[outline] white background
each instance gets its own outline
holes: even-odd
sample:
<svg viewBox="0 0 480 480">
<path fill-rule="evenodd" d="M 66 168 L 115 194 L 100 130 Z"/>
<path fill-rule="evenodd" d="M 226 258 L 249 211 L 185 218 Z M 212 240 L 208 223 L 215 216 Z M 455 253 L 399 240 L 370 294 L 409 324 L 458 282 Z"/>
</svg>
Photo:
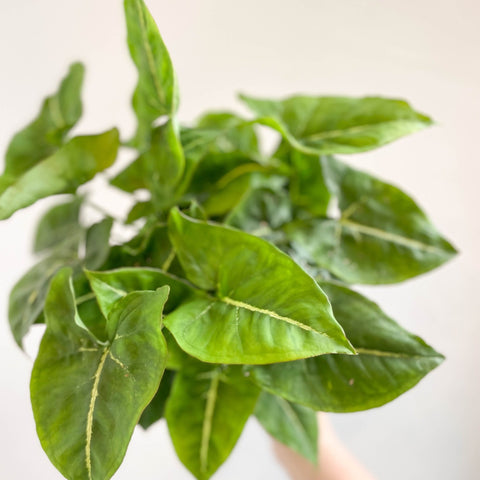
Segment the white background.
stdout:
<svg viewBox="0 0 480 480">
<path fill-rule="evenodd" d="M 250 0 L 236 1 L 214 0 L 148 1 L 172 56 L 180 81 L 182 97 L 181 119 L 187 123 L 207 108 L 239 108 L 234 92 L 276 97 L 297 93 L 362 95 L 378 94 L 405 98 L 438 121 L 435 127 L 372 153 L 350 157 L 357 165 L 401 186 L 419 201 L 441 231 L 447 233 L 462 255 L 436 272 L 398 286 L 363 289 L 404 326 L 424 337 L 447 357 L 447 361 L 414 389 L 387 406 L 364 413 L 332 416 L 343 439 L 380 480 L 478 479 L 480 427 L 478 353 L 480 296 L 479 287 L 478 221 L 480 70 L 478 59 L 480 4 L 474 0 L 336 0 Z M 136 77 L 126 49 L 121 0 L 85 0 L 78 2 L 59 0 L 0 0 L 0 150 L 4 151 L 12 134 L 36 115 L 41 99 L 55 89 L 69 62 L 78 58 L 87 64 L 84 117 L 77 131 L 93 133 L 117 124 L 127 136 L 135 124 L 128 104 Z M 6 325 L 8 289 L 33 262 L 30 251 L 34 218 L 49 205 L 47 201 L 16 215 L 0 227 L 0 313 L 0 478 L 12 480 L 62 478 L 50 465 L 36 438 L 29 402 L 28 383 L 32 360 L 16 348 Z M 146 433 L 136 431 L 124 463 L 114 479 L 188 479 L 192 478 L 177 461 L 163 426 L 159 425 Z M 251 420 L 234 453 L 215 478 L 219 480 L 286 479 L 270 453 L 269 440 Z M 113 210 L 122 198 L 105 196 Z M 30 351 L 36 341 L 29 339 Z"/>
</svg>

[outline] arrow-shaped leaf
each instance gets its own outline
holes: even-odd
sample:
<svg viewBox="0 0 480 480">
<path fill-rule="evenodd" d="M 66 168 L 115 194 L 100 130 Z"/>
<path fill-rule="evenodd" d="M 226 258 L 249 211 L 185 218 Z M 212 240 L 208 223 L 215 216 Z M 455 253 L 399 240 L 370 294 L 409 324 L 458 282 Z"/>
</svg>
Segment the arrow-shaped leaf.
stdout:
<svg viewBox="0 0 480 480">
<path fill-rule="evenodd" d="M 245 363 L 262 364 L 295 359 L 335 352 L 350 353 L 354 351 L 333 316 L 328 299 L 312 278 L 305 273 L 294 261 L 271 244 L 264 240 L 237 230 L 191 219 L 174 209 L 169 218 L 169 231 L 171 239 L 187 277 L 191 282 L 209 293 L 188 300 L 166 317 L 165 324 L 172 333 L 182 349 L 191 355 L 205 362 L 238 364 Z"/>
<path fill-rule="evenodd" d="M 125 0 L 124 5 L 127 24 L 128 44 L 131 56 L 138 70 L 138 83 L 133 98 L 133 106 L 138 119 L 138 128 L 134 142 L 142 147 L 148 139 L 153 121 L 163 115 L 173 116 L 177 111 L 179 102 L 177 82 L 170 56 L 153 18 L 142 0 Z"/>
<path fill-rule="evenodd" d="M 161 332 L 161 321 L 162 309 L 168 294 L 168 286 L 155 291 L 133 292 L 120 299 L 113 307 L 107 320 L 108 343 L 100 343 L 84 326 L 76 310 L 69 269 L 63 269 L 53 278 L 46 302 L 45 309 L 47 328 L 32 372 L 31 387 L 32 405 L 40 442 L 52 462 L 63 475 L 70 480 L 109 480 L 121 463 L 131 436 L 141 414 L 156 392 L 163 372 L 166 358 L 166 344 Z"/>
</svg>

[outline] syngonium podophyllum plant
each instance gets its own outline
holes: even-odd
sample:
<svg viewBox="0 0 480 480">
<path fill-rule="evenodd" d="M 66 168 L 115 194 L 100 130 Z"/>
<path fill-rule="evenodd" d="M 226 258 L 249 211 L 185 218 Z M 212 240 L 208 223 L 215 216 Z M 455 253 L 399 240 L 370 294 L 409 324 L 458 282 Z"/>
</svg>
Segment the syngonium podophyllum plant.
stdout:
<svg viewBox="0 0 480 480">
<path fill-rule="evenodd" d="M 136 424 L 146 428 L 165 417 L 176 452 L 186 467 L 200 480 L 208 479 L 229 456 L 249 416 L 255 415 L 269 433 L 313 462 L 317 461 L 317 411 L 350 412 L 381 406 L 409 389 L 443 360 L 442 356 L 416 336 L 403 329 L 372 302 L 350 288 L 351 284 L 389 284 L 403 281 L 438 267 L 454 255 L 455 250 L 436 230 L 416 203 L 401 190 L 338 160 L 334 155 L 369 151 L 430 125 L 431 120 L 400 100 L 373 97 L 363 98 L 296 96 L 281 100 L 240 97 L 253 114 L 249 120 L 228 112 L 205 113 L 192 127 L 178 125 L 178 87 L 171 60 L 154 22 L 142 0 L 125 0 L 129 50 L 139 73 L 132 101 L 139 124 L 133 139 L 121 143 L 117 129 L 91 135 L 69 136 L 82 111 L 80 93 L 84 72 L 82 65 L 73 64 L 56 93 L 46 99 L 36 119 L 14 136 L 7 150 L 5 172 L 0 178 L 0 215 L 3 219 L 49 195 L 65 195 L 39 221 L 33 248 L 41 260 L 17 282 L 10 295 L 9 322 L 18 345 L 33 324 L 47 324 L 31 376 L 31 400 L 40 442 L 55 467 L 68 479 L 106 480 L 112 476 L 121 463 Z M 123 222 L 108 215 L 91 226 L 82 221 L 89 195 L 76 189 L 115 163 L 119 148 L 135 151 L 132 163 L 108 182 L 131 195 L 132 208 Z M 270 156 L 260 148 L 256 129 L 259 124 L 279 133 L 279 145 Z M 132 225 L 136 234 L 124 244 L 113 244 L 109 236 L 114 223 Z M 138 190 L 149 191 L 148 201 L 136 201 Z"/>
</svg>

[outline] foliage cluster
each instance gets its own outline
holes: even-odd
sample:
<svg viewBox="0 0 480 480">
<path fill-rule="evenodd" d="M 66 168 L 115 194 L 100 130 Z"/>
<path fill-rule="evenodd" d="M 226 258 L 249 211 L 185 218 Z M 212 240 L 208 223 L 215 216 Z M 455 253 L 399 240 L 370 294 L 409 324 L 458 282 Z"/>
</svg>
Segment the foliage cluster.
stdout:
<svg viewBox="0 0 480 480">
<path fill-rule="evenodd" d="M 431 120 L 401 100 L 372 97 L 362 98 L 297 96 L 281 100 L 240 97 L 254 115 L 249 120 L 230 112 L 207 112 L 192 127 L 178 124 L 179 93 L 172 62 L 156 26 L 142 0 L 125 0 L 129 50 L 139 73 L 132 101 L 139 124 L 133 139 L 121 142 L 116 129 L 93 135 L 69 136 L 82 113 L 81 92 L 84 70 L 81 64 L 73 64 L 56 93 L 45 100 L 36 119 L 13 137 L 7 151 L 5 171 L 0 178 L 0 219 L 45 197 L 62 194 L 61 201 L 39 220 L 34 247 L 41 260 L 17 282 L 10 295 L 9 322 L 18 345 L 34 323 L 47 325 L 31 375 L 31 399 L 40 442 L 52 462 L 67 479 L 107 480 L 121 463 L 136 424 L 146 428 L 164 417 L 180 460 L 200 480 L 208 479 L 229 456 L 249 416 L 254 414 L 269 433 L 313 462 L 317 460 L 317 431 L 315 411 L 350 412 L 380 406 L 413 387 L 444 358 L 414 334 L 407 332 L 372 302 L 350 288 L 351 284 L 389 284 L 403 281 L 438 267 L 454 255 L 455 250 L 436 230 L 416 203 L 399 189 L 340 161 L 335 155 L 369 151 L 431 125 Z M 111 185 L 132 195 L 132 208 L 124 222 L 107 216 L 90 226 L 83 219 L 89 196 L 76 190 L 115 162 L 119 148 L 135 152 L 133 163 L 109 180 Z M 269 155 L 260 147 L 257 131 L 259 124 L 278 133 L 278 147 Z M 132 225 L 136 232 L 127 243 L 112 244 L 110 232 L 115 223 Z M 139 190 L 150 192 L 148 201 L 136 201 Z"/>
</svg>

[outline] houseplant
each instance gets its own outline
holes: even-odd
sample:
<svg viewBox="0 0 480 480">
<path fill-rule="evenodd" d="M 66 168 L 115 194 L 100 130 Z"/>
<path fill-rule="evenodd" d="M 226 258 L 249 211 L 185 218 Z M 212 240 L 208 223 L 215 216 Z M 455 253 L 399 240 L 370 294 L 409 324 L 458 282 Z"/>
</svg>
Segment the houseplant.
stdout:
<svg viewBox="0 0 480 480">
<path fill-rule="evenodd" d="M 177 122 L 178 92 L 171 62 L 153 22 L 141 1 L 126 1 L 130 51 L 140 73 L 133 104 L 140 122 L 134 139 L 120 144 L 117 131 L 68 139 L 68 132 L 80 115 L 81 64 L 72 66 L 57 94 L 47 99 L 38 118 L 14 138 L 7 152 L 5 174 L 0 179 L 0 214 L 3 218 L 49 194 L 68 194 L 114 162 L 118 147 L 135 149 L 139 157 L 111 183 L 124 191 L 149 190 L 151 200 L 134 205 L 126 221 L 139 227 L 136 236 L 127 244 L 110 246 L 111 217 L 88 227 L 77 220 L 88 199 L 71 195 L 40 220 L 35 247 L 42 259 L 12 290 L 9 321 L 18 344 L 33 323 L 48 323 L 32 376 L 32 402 L 41 443 L 52 461 L 67 478 L 109 478 L 120 464 L 136 420 L 146 427 L 165 413 L 175 447 L 182 461 L 199 478 L 208 478 L 229 454 L 249 414 L 255 413 L 269 432 L 314 461 L 316 431 L 313 410 L 352 411 L 381 405 L 409 388 L 440 362 L 442 357 L 384 315 L 378 307 L 348 288 L 349 284 L 394 283 L 428 271 L 451 257 L 454 249 L 441 238 L 415 204 L 399 190 L 340 162 L 331 155 L 364 152 L 431 124 L 430 120 L 400 101 L 376 98 L 368 99 L 295 97 L 280 102 L 243 97 L 255 116 L 246 120 L 229 113 L 207 113 L 194 127 L 179 127 Z M 270 156 L 262 155 L 254 128 L 258 124 L 270 127 L 282 136 L 277 150 Z M 164 330 L 159 324 L 164 303 Z"/>
</svg>

